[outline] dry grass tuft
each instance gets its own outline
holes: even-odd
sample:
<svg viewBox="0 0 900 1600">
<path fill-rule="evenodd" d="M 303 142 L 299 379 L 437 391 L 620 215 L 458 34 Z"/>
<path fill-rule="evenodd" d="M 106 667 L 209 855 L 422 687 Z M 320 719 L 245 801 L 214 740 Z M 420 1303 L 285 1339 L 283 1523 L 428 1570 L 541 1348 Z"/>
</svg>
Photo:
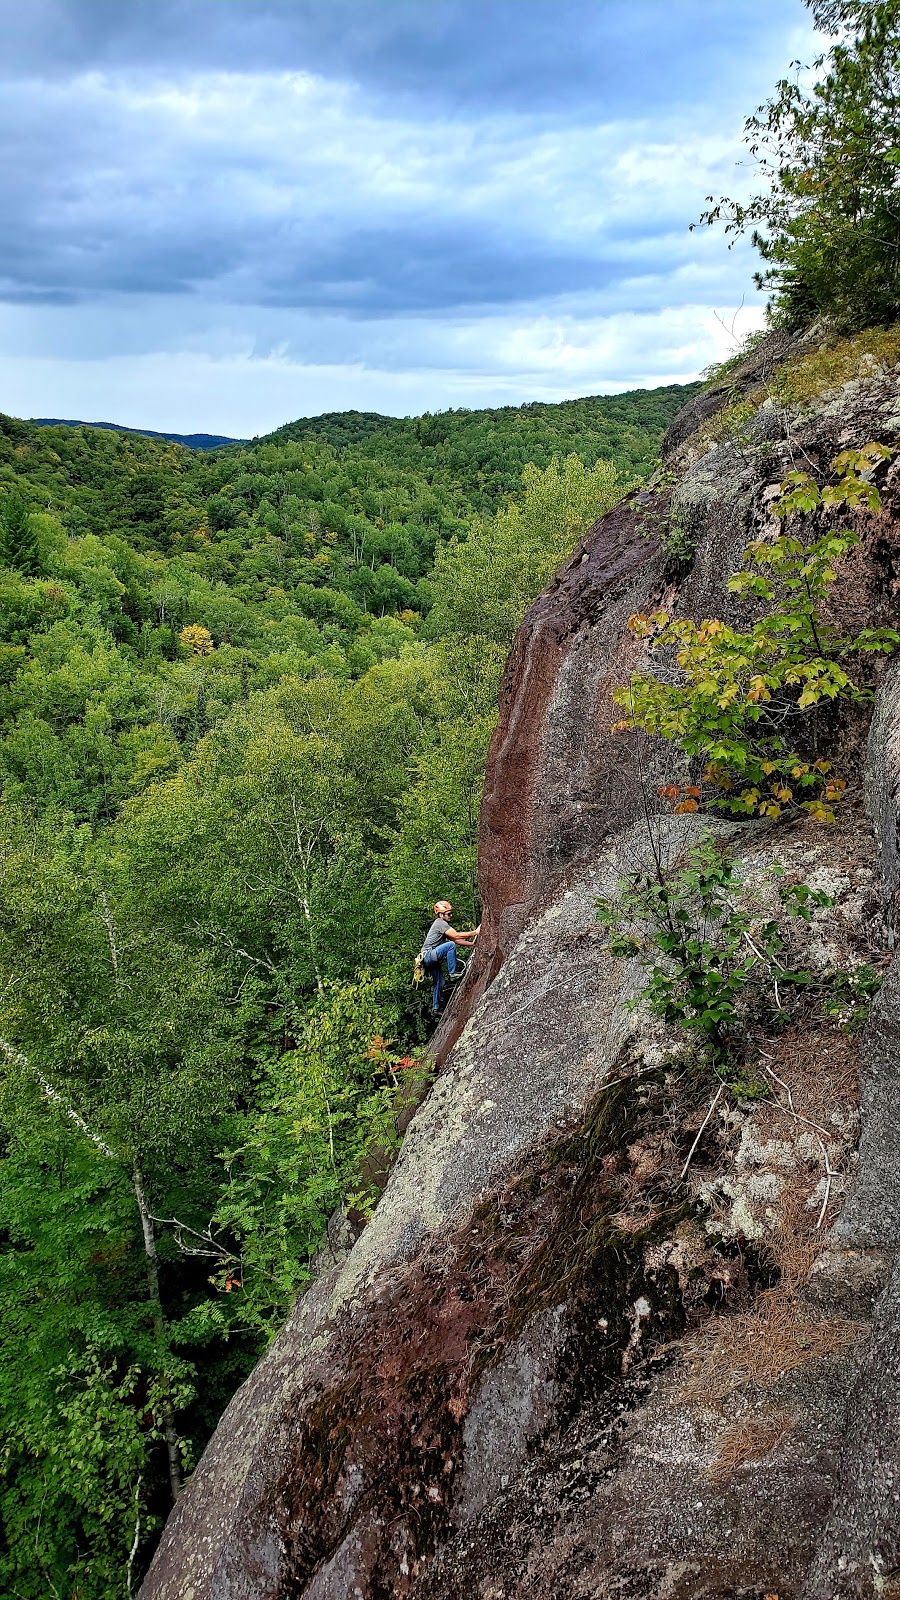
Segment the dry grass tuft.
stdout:
<svg viewBox="0 0 900 1600">
<path fill-rule="evenodd" d="M 768 382 L 768 392 L 785 404 L 809 404 L 822 395 L 840 388 L 846 383 L 877 369 L 893 368 L 900 360 L 900 322 L 888 328 L 868 329 L 852 337 L 834 340 L 824 349 L 813 351 L 779 369 Z"/>
<path fill-rule="evenodd" d="M 823 1245 L 823 1238 L 813 1230 L 805 1195 L 795 1188 L 783 1196 L 779 1222 L 771 1242 L 771 1252 L 781 1277 L 776 1286 L 760 1293 L 749 1310 L 711 1322 L 687 1344 L 686 1351 L 692 1370 L 683 1391 L 683 1399 L 692 1404 L 715 1404 L 748 1385 L 766 1387 L 806 1363 L 848 1349 L 865 1330 L 865 1325 L 851 1320 L 821 1316 L 800 1301 L 799 1294 Z"/>
<path fill-rule="evenodd" d="M 767 1417 L 746 1417 L 730 1425 L 722 1436 L 717 1457 L 709 1469 L 709 1479 L 720 1485 L 725 1484 L 739 1467 L 749 1462 L 762 1460 L 772 1452 L 794 1425 L 794 1418 L 788 1413 L 774 1413 Z"/>
<path fill-rule="evenodd" d="M 825 345 L 777 368 L 766 381 L 756 385 L 745 395 L 735 392 L 729 402 L 709 419 L 698 436 L 704 446 L 720 441 L 732 443 L 739 451 L 746 439 L 745 426 L 765 400 L 771 398 L 785 406 L 809 406 L 822 396 L 839 389 L 847 382 L 896 367 L 900 361 L 900 322 L 888 328 L 872 328 L 848 338 L 832 338 Z"/>
<path fill-rule="evenodd" d="M 805 1116 L 821 1122 L 836 1108 L 843 1110 L 858 1105 L 858 1050 L 855 1041 L 836 1025 L 824 1024 L 816 1028 L 801 1025 L 790 1029 L 767 1045 L 767 1058 L 794 1093 L 796 1107 Z"/>
<path fill-rule="evenodd" d="M 824 1245 L 823 1235 L 813 1228 L 806 1194 L 798 1187 L 786 1189 L 781 1197 L 778 1217 L 769 1244 L 772 1259 L 780 1274 L 778 1290 L 794 1296 L 807 1280 L 811 1270 Z"/>
<path fill-rule="evenodd" d="M 721 442 L 731 443 L 739 448 L 745 437 L 744 430 L 746 425 L 755 413 L 765 395 L 763 391 L 753 390 L 751 397 L 736 399 L 715 413 L 703 427 L 701 437 L 704 445 Z"/>
<path fill-rule="evenodd" d="M 795 1293 L 780 1286 L 763 1292 L 752 1309 L 720 1322 L 713 1337 L 699 1335 L 693 1342 L 688 1354 L 694 1368 L 682 1394 L 687 1403 L 704 1404 L 719 1402 L 749 1384 L 766 1387 L 810 1361 L 836 1354 L 854 1344 L 865 1326 L 845 1319 L 815 1317 L 799 1307 Z"/>
</svg>

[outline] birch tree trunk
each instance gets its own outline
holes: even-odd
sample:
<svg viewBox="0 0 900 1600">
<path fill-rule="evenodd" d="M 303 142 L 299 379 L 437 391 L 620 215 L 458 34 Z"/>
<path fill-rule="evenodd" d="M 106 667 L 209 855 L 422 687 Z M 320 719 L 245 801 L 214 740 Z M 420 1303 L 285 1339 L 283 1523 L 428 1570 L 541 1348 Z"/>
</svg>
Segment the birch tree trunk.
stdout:
<svg viewBox="0 0 900 1600">
<path fill-rule="evenodd" d="M 154 1226 L 144 1187 L 141 1169 L 136 1162 L 133 1171 L 133 1185 L 143 1233 L 148 1283 L 153 1318 L 154 1332 L 159 1350 L 163 1350 L 165 1335 L 165 1318 L 159 1286 L 158 1263 Z M 177 1500 L 183 1485 L 178 1433 L 168 1380 L 165 1379 L 162 1394 L 162 1418 L 168 1458 L 168 1471 L 173 1503 Z"/>
</svg>

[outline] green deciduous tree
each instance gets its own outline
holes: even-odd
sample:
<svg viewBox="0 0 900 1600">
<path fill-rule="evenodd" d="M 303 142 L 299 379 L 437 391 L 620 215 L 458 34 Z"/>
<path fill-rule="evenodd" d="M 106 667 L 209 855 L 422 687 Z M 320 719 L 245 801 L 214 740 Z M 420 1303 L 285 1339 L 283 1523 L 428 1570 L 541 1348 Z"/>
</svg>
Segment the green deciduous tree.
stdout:
<svg viewBox="0 0 900 1600">
<path fill-rule="evenodd" d="M 730 233 L 750 231 L 766 265 L 756 279 L 760 287 L 774 289 L 776 313 L 791 325 L 800 325 L 823 313 L 848 330 L 898 317 L 900 305 L 900 0 L 806 0 L 820 29 L 835 36 L 832 46 L 814 61 L 812 72 L 781 80 L 773 97 L 746 122 L 746 140 L 763 186 L 747 203 L 721 198 L 700 219 L 708 224 L 723 218 Z"/>
<path fill-rule="evenodd" d="M 224 1156 L 226 1179 L 215 1214 L 216 1227 L 233 1240 L 233 1257 L 219 1270 L 226 1289 L 241 1291 L 234 1299 L 241 1324 L 271 1335 L 279 1328 L 301 1284 L 309 1278 L 312 1259 L 321 1242 L 328 1218 L 351 1194 L 356 1208 L 366 1209 L 374 1192 L 360 1169 L 376 1147 L 387 1157 L 399 1144 L 392 1111 L 398 1094 L 397 1054 L 389 1035 L 384 981 L 363 973 L 353 983 L 328 983 L 299 1025 L 295 1045 L 269 1062 L 258 1108 L 236 1125 L 236 1139 Z"/>
<path fill-rule="evenodd" d="M 433 580 L 434 606 L 429 621 L 430 632 L 437 635 L 488 639 L 507 647 L 528 605 L 591 525 L 621 497 L 628 487 L 611 463 L 602 460 L 587 468 L 578 456 L 570 455 L 561 466 L 555 457 L 543 472 L 532 466 L 524 469 L 522 496 L 491 519 L 476 518 L 465 542 L 452 541 L 437 551 Z"/>
</svg>

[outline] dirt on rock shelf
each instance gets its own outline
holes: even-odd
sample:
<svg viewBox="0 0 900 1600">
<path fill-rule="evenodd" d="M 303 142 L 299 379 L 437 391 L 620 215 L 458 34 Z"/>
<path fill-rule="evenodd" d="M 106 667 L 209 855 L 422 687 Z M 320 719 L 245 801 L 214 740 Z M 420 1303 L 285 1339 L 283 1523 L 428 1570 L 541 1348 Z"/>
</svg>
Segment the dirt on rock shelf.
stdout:
<svg viewBox="0 0 900 1600">
<path fill-rule="evenodd" d="M 726 583 L 748 542 L 772 530 L 771 499 L 789 470 L 826 467 L 840 449 L 900 437 L 900 371 L 868 365 L 857 379 L 793 406 L 770 376 L 805 347 L 769 344 L 673 424 L 665 473 L 597 523 L 525 617 L 506 668 L 483 800 L 480 847 L 483 936 L 434 1046 L 441 1070 L 413 1121 L 372 1221 L 332 1256 L 224 1417 L 165 1531 L 141 1600 L 396 1600 L 839 1600 L 900 1594 L 900 968 L 893 953 L 900 877 L 900 666 L 873 668 L 870 705 L 834 722 L 831 737 L 858 784 L 837 825 L 712 822 L 693 816 L 645 816 L 647 798 L 689 770 L 670 746 L 613 731 L 615 689 L 654 661 L 626 626 L 630 614 L 660 605 L 689 618 L 740 616 Z M 792 924 L 790 957 L 823 984 L 865 962 L 885 978 L 859 1033 L 836 1008 L 798 999 L 787 1026 L 758 1024 L 755 1098 L 718 1087 L 696 1048 L 638 1004 L 640 965 L 611 955 L 594 906 L 656 849 L 676 863 L 710 825 L 729 846 L 744 908 L 765 919 L 776 882 L 804 882 L 825 892 L 808 921 Z M 882 470 L 882 511 L 856 517 L 861 542 L 842 564 L 830 604 L 848 628 L 898 623 L 900 457 Z M 667 554 L 665 532 L 674 522 L 691 537 L 692 560 Z M 727 426 L 729 407 L 748 394 L 736 427 Z"/>
</svg>

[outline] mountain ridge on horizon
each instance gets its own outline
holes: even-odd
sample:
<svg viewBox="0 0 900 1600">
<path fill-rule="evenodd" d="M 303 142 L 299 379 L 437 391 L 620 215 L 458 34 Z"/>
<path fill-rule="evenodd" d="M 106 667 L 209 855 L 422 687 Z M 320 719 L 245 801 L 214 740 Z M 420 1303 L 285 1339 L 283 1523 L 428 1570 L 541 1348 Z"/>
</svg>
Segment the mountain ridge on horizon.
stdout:
<svg viewBox="0 0 900 1600">
<path fill-rule="evenodd" d="M 490 407 L 453 407 L 400 416 L 352 408 L 311 414 L 292 419 L 267 432 L 248 438 L 199 431 L 187 433 L 138 427 L 104 421 L 50 417 L 33 417 L 26 420 L 32 425 L 42 427 L 92 428 L 171 442 L 199 452 L 236 447 L 241 448 L 267 442 L 295 441 L 309 435 L 321 436 L 336 447 L 359 444 L 374 434 L 396 427 L 403 429 L 421 424 L 438 426 L 438 419 L 465 419 L 507 416 L 514 413 L 531 413 L 534 417 L 591 404 L 615 412 L 617 405 L 626 404 L 636 395 L 667 395 L 676 393 L 686 401 L 699 387 L 700 379 L 689 383 L 638 387 L 609 394 L 577 396 L 558 401 L 536 400 Z"/>
<path fill-rule="evenodd" d="M 121 425 L 103 421 L 87 421 L 83 419 L 67 419 L 44 417 L 26 419 L 36 426 L 90 427 L 107 431 L 134 434 L 181 444 L 188 448 L 199 450 L 213 449 L 232 444 L 242 445 L 252 442 L 247 439 L 199 431 L 187 434 Z"/>
</svg>

